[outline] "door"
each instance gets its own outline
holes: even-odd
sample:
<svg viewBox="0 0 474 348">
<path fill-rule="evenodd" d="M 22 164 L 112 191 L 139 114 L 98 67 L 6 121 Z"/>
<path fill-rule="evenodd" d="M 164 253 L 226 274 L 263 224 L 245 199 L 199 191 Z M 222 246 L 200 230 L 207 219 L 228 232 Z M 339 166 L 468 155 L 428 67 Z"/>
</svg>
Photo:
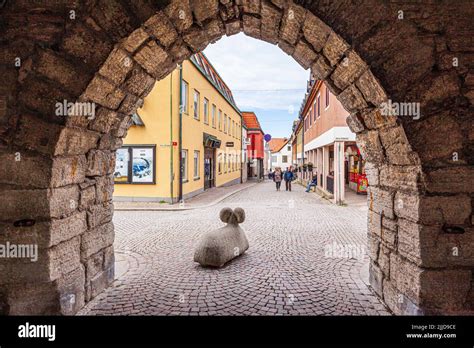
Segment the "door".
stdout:
<svg viewBox="0 0 474 348">
<path fill-rule="evenodd" d="M 215 152 L 213 148 L 205 148 L 204 165 L 204 188 L 205 190 L 211 188 L 215 186 L 215 165 L 214 152 Z"/>
</svg>

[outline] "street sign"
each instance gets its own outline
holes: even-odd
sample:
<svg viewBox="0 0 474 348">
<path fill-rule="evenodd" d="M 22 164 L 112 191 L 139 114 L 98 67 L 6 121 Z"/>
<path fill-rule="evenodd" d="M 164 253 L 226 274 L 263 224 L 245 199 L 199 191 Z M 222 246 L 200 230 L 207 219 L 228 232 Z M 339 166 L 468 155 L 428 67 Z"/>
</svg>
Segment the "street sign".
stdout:
<svg viewBox="0 0 474 348">
<path fill-rule="evenodd" d="M 268 142 L 272 139 L 271 135 L 269 134 L 265 134 L 264 137 L 265 141 Z"/>
<path fill-rule="evenodd" d="M 226 142 L 226 147 L 234 147 L 234 142 Z"/>
<path fill-rule="evenodd" d="M 172 144 L 173 146 L 177 146 L 179 144 L 175 141 L 173 141 Z"/>
</svg>

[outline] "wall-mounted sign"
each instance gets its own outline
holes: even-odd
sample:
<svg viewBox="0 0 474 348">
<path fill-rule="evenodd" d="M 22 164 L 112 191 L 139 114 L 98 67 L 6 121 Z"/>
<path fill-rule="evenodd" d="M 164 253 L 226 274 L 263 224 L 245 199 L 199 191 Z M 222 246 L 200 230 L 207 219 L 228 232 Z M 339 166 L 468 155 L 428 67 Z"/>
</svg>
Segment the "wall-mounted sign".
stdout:
<svg viewBox="0 0 474 348">
<path fill-rule="evenodd" d="M 226 147 L 234 147 L 234 142 L 226 142 Z"/>
<path fill-rule="evenodd" d="M 115 182 L 120 183 L 125 183 L 129 182 L 129 160 L 130 162 L 129 155 L 129 149 L 127 148 L 121 148 L 116 151 L 116 162 L 114 174 L 114 178 Z"/>
<path fill-rule="evenodd" d="M 137 183 L 153 183 L 154 173 L 154 148 L 133 148 L 132 151 L 133 156 L 132 167 L 132 182 Z"/>
<path fill-rule="evenodd" d="M 116 159 L 116 164 L 114 174 L 114 180 L 116 183 L 131 184 L 155 184 L 155 146 L 133 146 L 127 145 L 117 150 Z"/>
</svg>

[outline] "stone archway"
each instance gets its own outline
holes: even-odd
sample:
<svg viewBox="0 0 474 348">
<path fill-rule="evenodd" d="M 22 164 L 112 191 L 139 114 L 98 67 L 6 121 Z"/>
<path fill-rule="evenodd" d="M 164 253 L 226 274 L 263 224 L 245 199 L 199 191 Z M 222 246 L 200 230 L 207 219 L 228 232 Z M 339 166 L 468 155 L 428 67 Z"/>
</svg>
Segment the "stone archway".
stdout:
<svg viewBox="0 0 474 348">
<path fill-rule="evenodd" d="M 371 284 L 375 291 L 396 314 L 407 314 L 468 312 L 473 310 L 474 235 L 472 214 L 473 196 L 472 140 L 474 136 L 470 120 L 473 104 L 472 28 L 469 4 L 452 5 L 443 3 L 428 5 L 368 1 L 358 5 L 349 3 L 272 0 L 192 0 L 152 2 L 146 1 L 90 1 L 80 5 L 54 2 L 35 5 L 7 1 L 2 10 L 1 69 L 4 82 L 1 93 L 0 152 L 1 243 L 39 243 L 39 261 L 33 264 L 4 258 L 0 264 L 0 314 L 73 314 L 110 284 L 113 277 L 113 244 L 112 203 L 114 155 L 130 124 L 130 114 L 139 107 L 155 81 L 167 75 L 177 64 L 221 37 L 243 31 L 248 35 L 275 44 L 306 68 L 312 68 L 318 77 L 326 80 L 333 92 L 352 115 L 347 119 L 369 163 L 367 173 L 371 184 L 368 219 Z M 382 116 L 378 107 L 386 100 L 421 103 L 421 118 Z M 55 114 L 56 104 L 65 100 L 96 103 L 96 117 L 59 117 Z"/>
</svg>

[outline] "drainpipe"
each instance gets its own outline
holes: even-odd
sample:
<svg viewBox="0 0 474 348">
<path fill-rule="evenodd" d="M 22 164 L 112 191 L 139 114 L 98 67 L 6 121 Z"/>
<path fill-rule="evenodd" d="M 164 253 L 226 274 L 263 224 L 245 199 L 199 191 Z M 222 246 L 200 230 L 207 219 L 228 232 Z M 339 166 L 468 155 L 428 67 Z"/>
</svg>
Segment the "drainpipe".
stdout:
<svg viewBox="0 0 474 348">
<path fill-rule="evenodd" d="M 174 184 L 174 174 L 173 141 L 173 97 L 172 99 L 173 93 L 172 85 L 173 83 L 173 74 L 171 71 L 170 80 L 170 193 L 171 203 L 173 203 L 174 197 L 174 192 L 173 188 Z"/>
<path fill-rule="evenodd" d="M 180 102 L 179 109 L 179 137 L 178 141 L 179 163 L 179 183 L 178 198 L 178 202 L 181 202 L 183 198 L 183 191 L 182 174 L 183 176 L 182 169 L 182 127 L 183 105 L 182 84 L 183 72 L 182 74 L 183 68 L 183 64 L 179 64 L 179 98 Z"/>
</svg>

